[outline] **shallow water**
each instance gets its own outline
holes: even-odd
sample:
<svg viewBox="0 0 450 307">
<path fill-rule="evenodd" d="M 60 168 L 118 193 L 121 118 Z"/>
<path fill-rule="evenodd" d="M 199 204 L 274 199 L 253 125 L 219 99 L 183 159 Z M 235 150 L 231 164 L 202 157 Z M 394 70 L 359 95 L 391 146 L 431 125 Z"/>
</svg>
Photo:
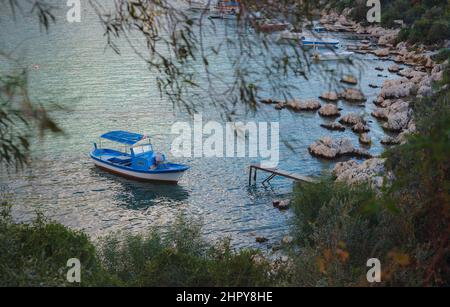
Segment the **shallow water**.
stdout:
<svg viewBox="0 0 450 307">
<path fill-rule="evenodd" d="M 181 213 L 202 220 L 204 234 L 212 239 L 231 237 L 236 247 L 255 246 L 255 236 L 267 236 L 272 243 L 288 232 L 290 212 L 280 212 L 272 207 L 272 199 L 288 197 L 292 190 L 292 183 L 285 179 L 274 179 L 269 187 L 258 186 L 248 187 L 248 166 L 255 159 L 230 159 L 208 158 L 175 159 L 175 161 L 190 165 L 191 169 L 177 186 L 158 185 L 135 182 L 110 175 L 95 168 L 88 157 L 93 143 L 101 133 L 111 130 L 121 129 L 147 133 L 152 136 L 156 148 L 167 152 L 171 141 L 170 128 L 174 120 L 190 118 L 186 112 L 174 109 L 168 99 L 160 97 L 154 82 L 155 75 L 137 55 L 124 45 L 120 56 L 105 47 L 102 28 L 91 10 L 83 3 L 83 21 L 79 24 L 67 24 L 60 14 L 57 24 L 52 26 L 48 34 L 39 31 L 36 23 L 9 22 L 0 17 L 2 48 L 12 49 L 16 47 L 25 65 L 40 64 L 40 69 L 30 71 L 30 92 L 32 97 L 52 109 L 51 101 L 66 109 L 50 112 L 66 133 L 62 136 L 48 136 L 33 145 L 33 163 L 27 170 L 16 174 L 1 173 L 2 183 L 14 192 L 17 204 L 14 210 L 17 219 L 28 220 L 36 208 L 43 209 L 47 216 L 75 229 L 83 229 L 95 238 L 119 230 L 138 232 L 153 226 L 162 227 L 173 221 Z M 333 163 L 316 159 L 310 156 L 306 148 L 321 136 L 350 137 L 357 146 L 357 136 L 351 132 L 330 132 L 319 127 L 324 120 L 315 113 L 294 113 L 273 110 L 273 106 L 264 106 L 254 115 L 241 113 L 241 120 L 262 120 L 279 121 L 282 140 L 291 145 L 293 151 L 284 143 L 280 143 L 280 168 L 307 175 L 317 176 L 332 169 Z M 376 96 L 378 90 L 367 87 L 369 83 L 381 84 L 385 78 L 378 78 L 374 66 L 389 66 L 390 62 L 381 62 L 370 56 L 359 56 L 364 68 L 361 72 L 361 87 L 368 98 L 365 108 L 339 101 L 344 114 L 349 112 L 370 113 L 374 106 L 371 102 Z M 297 77 L 294 81 L 298 88 L 293 94 L 300 98 L 315 98 L 328 89 L 321 77 L 312 75 L 308 81 Z M 384 133 L 373 118 L 370 135 L 374 144 L 369 152 L 379 154 L 383 149 L 379 142 Z M 205 120 L 220 119 L 215 109 L 203 108 Z M 210 36 L 209 43 L 214 44 L 221 37 Z M 229 65 L 224 61 L 222 72 L 227 72 Z"/>
</svg>

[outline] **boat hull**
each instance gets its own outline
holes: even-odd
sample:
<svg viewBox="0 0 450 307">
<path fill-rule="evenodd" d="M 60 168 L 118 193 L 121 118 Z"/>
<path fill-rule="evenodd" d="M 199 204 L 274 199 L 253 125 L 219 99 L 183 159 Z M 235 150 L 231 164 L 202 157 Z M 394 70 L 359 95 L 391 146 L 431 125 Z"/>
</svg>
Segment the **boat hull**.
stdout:
<svg viewBox="0 0 450 307">
<path fill-rule="evenodd" d="M 183 175 L 184 171 L 175 172 L 159 173 L 150 173 L 138 172 L 134 171 L 116 167 L 107 163 L 102 162 L 98 160 L 94 159 L 94 164 L 99 168 L 110 173 L 133 180 L 149 182 L 160 182 L 172 184 L 177 184 Z"/>
</svg>

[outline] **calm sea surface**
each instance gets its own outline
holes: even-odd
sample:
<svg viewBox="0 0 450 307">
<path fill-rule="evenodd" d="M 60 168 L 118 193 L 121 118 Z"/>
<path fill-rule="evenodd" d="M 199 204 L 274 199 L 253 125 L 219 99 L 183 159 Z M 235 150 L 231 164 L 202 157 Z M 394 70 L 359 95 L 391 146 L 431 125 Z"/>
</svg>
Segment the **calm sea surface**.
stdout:
<svg viewBox="0 0 450 307">
<path fill-rule="evenodd" d="M 88 8 L 87 1 L 83 1 L 82 23 L 69 24 L 64 20 L 65 11 L 57 11 L 57 25 L 52 25 L 49 32 L 40 31 L 36 21 L 20 17 L 13 22 L 8 11 L 0 11 L 0 45 L 2 49 L 15 50 L 23 65 L 39 64 L 40 70 L 30 70 L 30 94 L 34 100 L 47 106 L 52 116 L 66 132 L 60 136 L 48 136 L 33 144 L 33 161 L 30 167 L 19 173 L 1 173 L 1 180 L 15 195 L 14 215 L 21 221 L 31 218 L 35 209 L 42 209 L 48 217 L 76 229 L 84 230 L 94 238 L 116 231 L 140 232 L 150 228 L 167 226 L 181 213 L 202 220 L 204 235 L 214 240 L 231 237 L 236 247 L 255 246 L 255 236 L 267 236 L 273 243 L 289 231 L 290 212 L 281 213 L 271 206 L 274 198 L 287 198 L 292 191 L 292 182 L 284 179 L 274 179 L 270 187 L 247 187 L 248 167 L 253 159 L 228 159 L 208 158 L 174 159 L 188 165 L 192 167 L 177 187 L 135 182 L 113 176 L 95 168 L 89 157 L 92 144 L 100 134 L 110 130 L 121 129 L 149 133 L 157 150 L 168 152 L 173 136 L 169 134 L 171 126 L 177 119 L 191 120 L 187 112 L 174 108 L 171 102 L 160 96 L 155 83 L 156 74 L 123 42 L 120 55 L 105 47 L 106 43 L 98 17 Z M 281 136 L 280 168 L 307 175 L 319 175 L 332 170 L 333 163 L 318 160 L 310 156 L 306 148 L 321 136 L 348 137 L 358 146 L 357 136 L 350 131 L 342 133 L 326 131 L 319 126 L 324 120 L 314 113 L 294 113 L 274 110 L 272 106 L 265 106 L 255 114 L 247 114 L 238 108 L 237 119 L 257 121 L 262 120 L 279 121 Z M 361 88 L 369 98 L 364 108 L 339 101 L 344 112 L 370 113 L 374 106 L 371 102 L 376 96 L 376 90 L 369 88 L 368 83 L 381 84 L 384 79 L 377 76 L 374 66 L 389 66 L 390 62 L 381 62 L 370 56 L 361 56 Z M 291 80 L 298 88 L 292 94 L 300 98 L 316 98 L 328 88 L 321 77 L 311 74 L 308 81 L 298 77 Z M 374 143 L 370 151 L 376 155 L 384 149 L 378 144 L 384 133 L 373 120 L 370 134 Z M 204 103 L 202 110 L 205 122 L 210 119 L 221 120 L 216 111 Z M 225 58 L 214 66 L 226 77 L 231 75 L 230 65 Z M 208 45 L 220 44 L 221 35 L 211 35 L 206 38 Z M 217 28 L 224 27 L 223 21 L 216 21 Z M 55 108 L 53 104 L 60 106 L 62 110 Z M 294 148 L 289 149 L 285 142 Z"/>
</svg>

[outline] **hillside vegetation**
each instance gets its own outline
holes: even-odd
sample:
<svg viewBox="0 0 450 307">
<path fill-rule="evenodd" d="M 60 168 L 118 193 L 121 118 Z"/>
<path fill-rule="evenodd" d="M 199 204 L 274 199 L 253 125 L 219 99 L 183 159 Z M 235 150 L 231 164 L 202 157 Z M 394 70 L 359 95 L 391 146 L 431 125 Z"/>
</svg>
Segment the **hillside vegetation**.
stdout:
<svg viewBox="0 0 450 307">
<path fill-rule="evenodd" d="M 405 24 L 405 28 L 401 31 L 399 41 L 408 41 L 412 43 L 416 43 L 435 44 L 450 39 L 450 3 L 446 0 L 429 0 L 425 1 L 417 0 L 413 1 L 407 0 L 381 0 L 381 25 L 385 27 L 399 27 L 395 20 L 402 20 Z M 366 1 L 356 0 L 337 0 L 332 4 L 328 4 L 329 7 L 334 7 L 341 11 L 344 9 L 352 9 L 351 17 L 357 21 L 362 22 L 366 21 L 367 8 Z"/>
</svg>

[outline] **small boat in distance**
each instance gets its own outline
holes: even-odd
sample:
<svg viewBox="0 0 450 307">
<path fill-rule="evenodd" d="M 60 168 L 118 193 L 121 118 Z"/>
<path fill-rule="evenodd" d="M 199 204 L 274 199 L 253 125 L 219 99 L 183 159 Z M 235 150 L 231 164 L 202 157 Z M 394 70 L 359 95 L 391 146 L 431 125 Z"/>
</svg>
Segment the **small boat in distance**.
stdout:
<svg viewBox="0 0 450 307">
<path fill-rule="evenodd" d="M 125 131 L 111 131 L 101 136 L 101 139 L 105 139 L 122 145 L 122 150 L 103 148 L 94 143 L 94 148 L 90 155 L 96 166 L 108 172 L 132 179 L 142 181 L 156 181 L 170 183 L 177 183 L 189 168 L 187 165 L 175 164 L 167 162 L 164 154 L 154 152 L 150 140 L 147 136 Z"/>
<path fill-rule="evenodd" d="M 301 43 L 304 48 L 335 48 L 335 49 L 339 48 L 340 42 L 339 40 L 332 38 L 328 37 L 314 36 L 305 36 L 301 37 Z"/>
</svg>

